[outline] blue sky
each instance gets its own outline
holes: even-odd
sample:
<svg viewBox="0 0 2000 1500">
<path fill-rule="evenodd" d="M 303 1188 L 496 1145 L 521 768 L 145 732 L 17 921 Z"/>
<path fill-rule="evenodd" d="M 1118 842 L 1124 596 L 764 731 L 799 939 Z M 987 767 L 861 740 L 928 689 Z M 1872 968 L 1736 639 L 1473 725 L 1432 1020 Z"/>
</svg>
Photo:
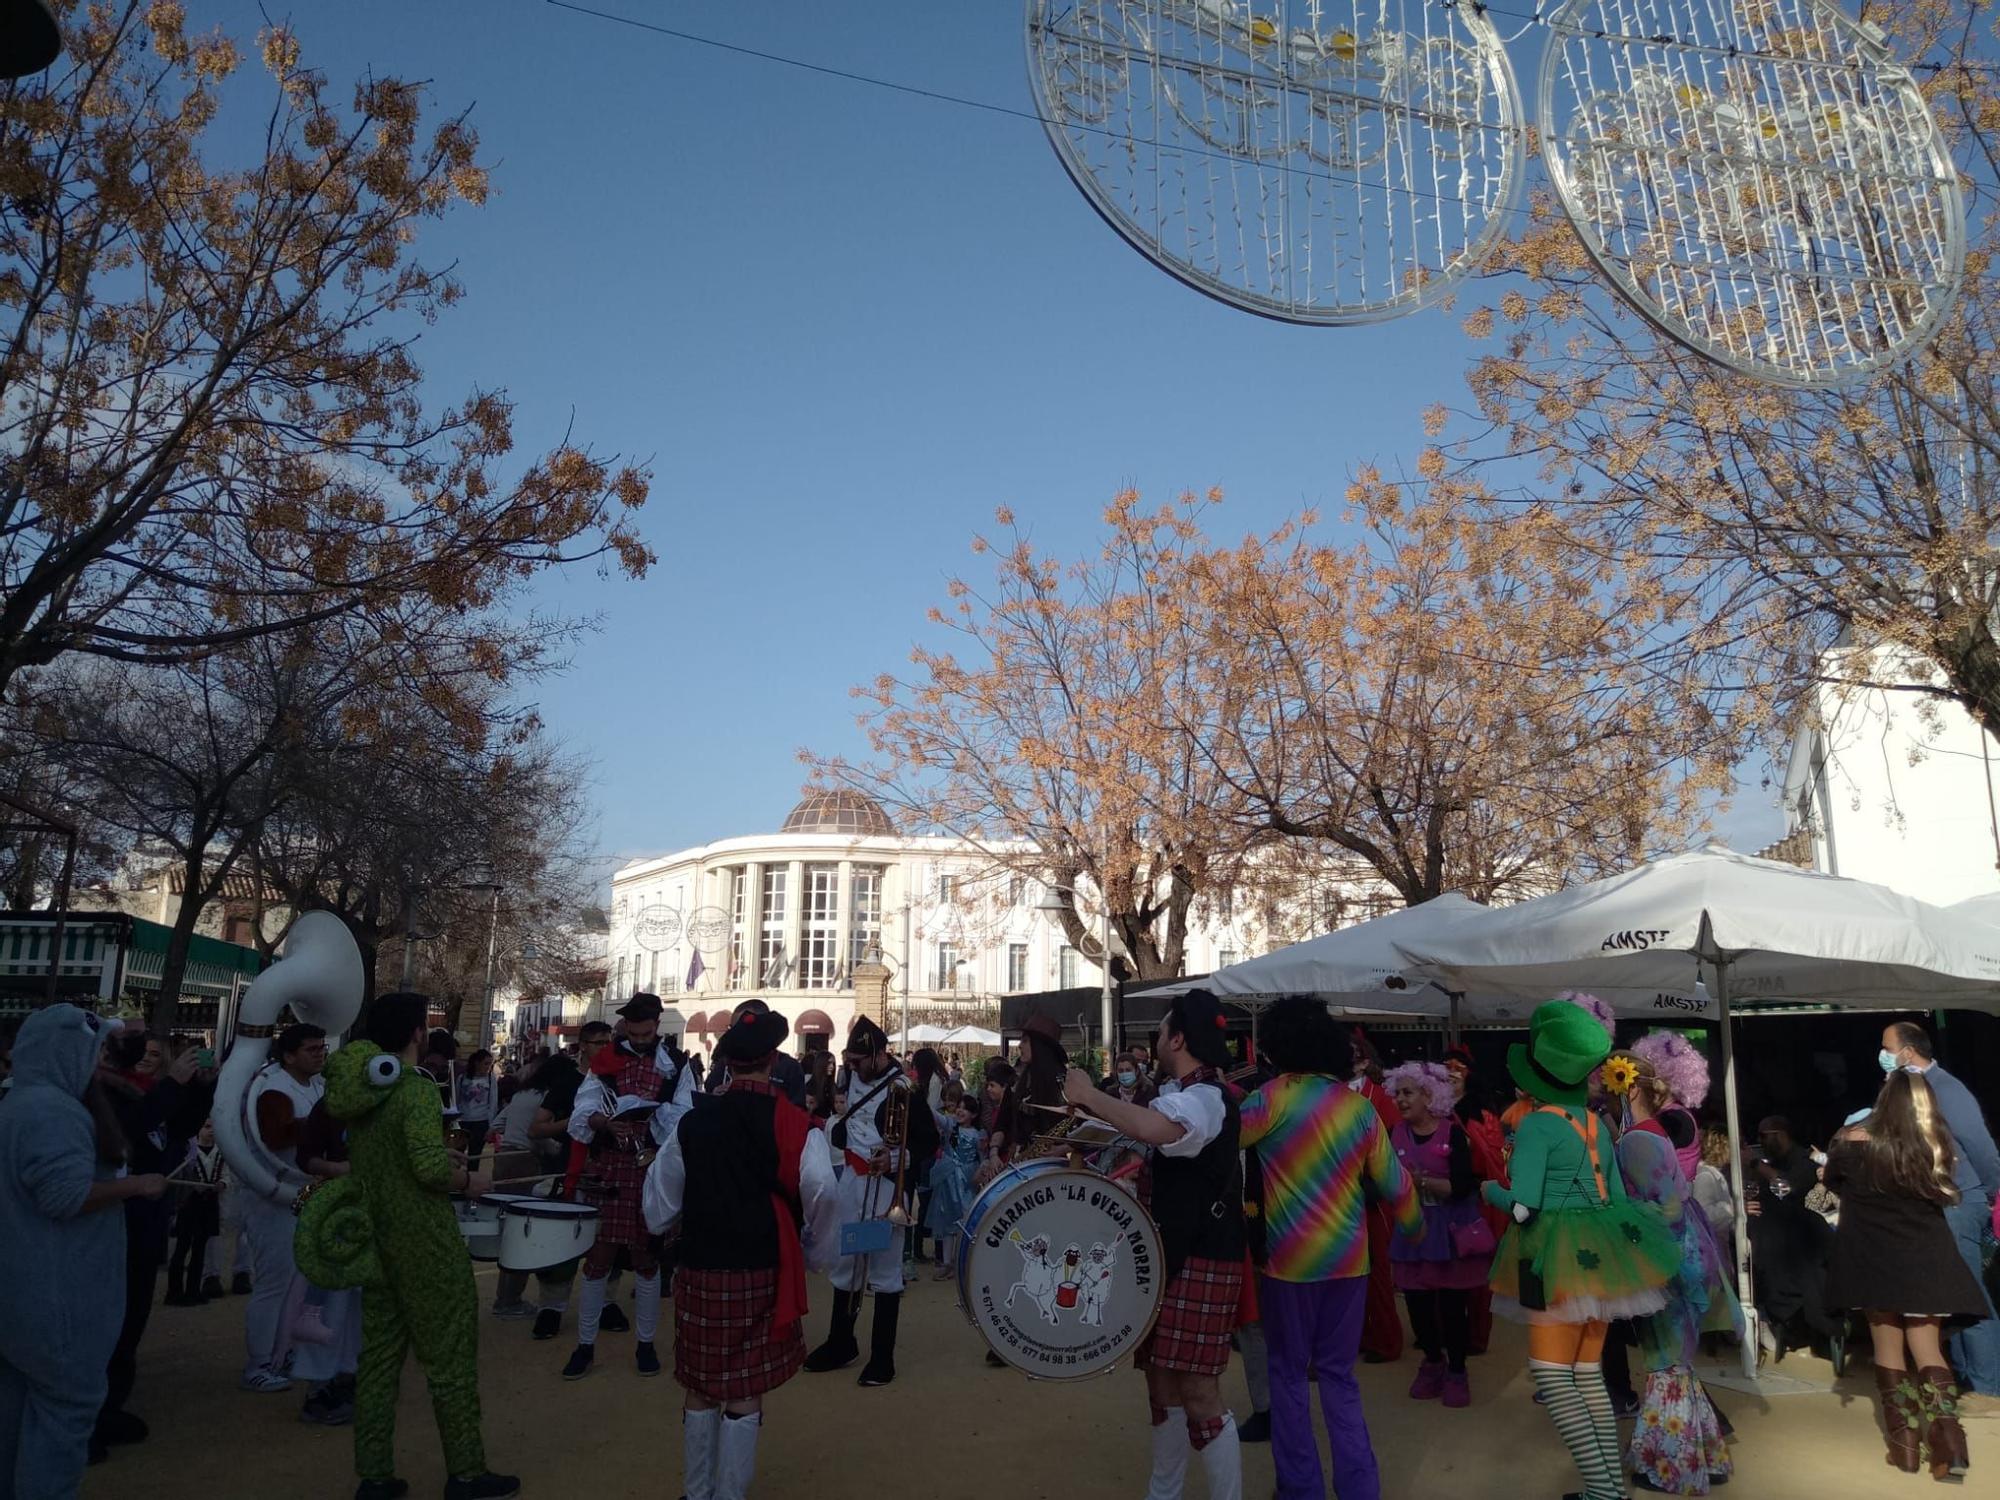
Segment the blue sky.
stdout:
<svg viewBox="0 0 2000 1500">
<path fill-rule="evenodd" d="M 651 461 L 656 477 L 642 524 L 661 561 L 643 583 L 575 571 L 540 597 L 603 622 L 565 674 L 536 693 L 553 732 L 595 758 L 606 860 L 775 828 L 802 782 L 796 750 L 858 751 L 849 686 L 902 663 L 951 572 L 975 566 L 966 543 L 1003 503 L 1065 555 L 1093 545 L 1103 502 L 1128 483 L 1152 494 L 1223 485 L 1231 531 L 1260 527 L 1307 503 L 1336 508 L 1353 467 L 1415 453 L 1424 403 L 1459 397 L 1469 346 L 1448 312 L 1344 331 L 1289 328 L 1215 305 L 1152 268 L 1106 229 L 1067 180 L 1038 126 L 723 54 L 528 0 L 345 0 L 291 10 L 310 64 L 343 81 L 369 69 L 431 80 L 437 108 L 471 106 L 496 191 L 486 208 L 458 212 L 423 240 L 428 259 L 456 259 L 468 298 L 423 338 L 420 352 L 441 401 L 477 383 L 509 390 L 524 452 L 577 436 Z M 1029 108 L 1018 1 L 595 0 L 601 8 L 780 53 L 1015 107 Z M 1725 827 L 1744 846 L 1783 831 L 1753 788 Z M 247 42 L 259 11 L 244 0 L 193 0 L 191 24 L 218 19 Z"/>
</svg>

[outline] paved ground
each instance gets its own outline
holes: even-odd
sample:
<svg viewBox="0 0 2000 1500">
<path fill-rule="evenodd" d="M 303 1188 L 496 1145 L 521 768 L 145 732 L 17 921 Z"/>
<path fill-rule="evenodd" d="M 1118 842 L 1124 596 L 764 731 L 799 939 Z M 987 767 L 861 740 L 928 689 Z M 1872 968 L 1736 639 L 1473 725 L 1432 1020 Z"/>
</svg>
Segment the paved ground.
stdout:
<svg viewBox="0 0 2000 1500">
<path fill-rule="evenodd" d="M 771 1400 L 757 1492 L 806 1500 L 891 1496 L 895 1500 L 1030 1500 L 1143 1493 L 1146 1458 L 1143 1387 L 1129 1370 L 1077 1385 L 1042 1385 L 983 1365 L 983 1345 L 956 1312 L 952 1285 L 925 1281 L 907 1295 L 898 1383 L 884 1390 L 858 1390 L 851 1373 L 798 1377 Z M 135 1409 L 152 1423 L 154 1438 L 90 1472 L 84 1500 L 334 1500 L 352 1493 L 350 1434 L 299 1425 L 298 1395 L 254 1396 L 236 1390 L 243 1301 L 234 1298 L 199 1309 L 159 1308 L 145 1344 Z M 671 1500 L 680 1493 L 678 1392 L 671 1379 L 670 1316 L 661 1342 L 669 1374 L 645 1381 L 631 1369 L 631 1334 L 604 1336 L 596 1373 L 573 1385 L 558 1379 L 568 1341 L 532 1342 L 527 1324 L 486 1321 L 481 1327 L 486 1429 L 493 1464 L 524 1476 L 525 1494 L 551 1500 Z M 1412 1363 L 1365 1368 L 1362 1377 L 1387 1496 L 1448 1500 L 1555 1500 L 1576 1483 L 1552 1429 L 1530 1400 L 1519 1333 L 1502 1325 L 1494 1352 L 1473 1361 L 1474 1405 L 1460 1412 L 1405 1398 Z M 1775 1396 L 1718 1392 L 1739 1431 L 1736 1478 L 1723 1500 L 1815 1500 L 1932 1493 L 1932 1480 L 1885 1468 L 1863 1369 L 1828 1392 L 1828 1367 L 1792 1355 L 1782 1369 L 1824 1392 Z M 416 1498 L 440 1494 L 443 1480 L 422 1382 L 413 1364 L 405 1376 L 399 1443 Z M 1985 1492 L 2000 1468 L 2000 1421 L 1969 1422 L 1974 1463 L 1971 1493 Z M 1273 1492 L 1269 1448 L 1246 1447 L 1246 1496 L 1259 1500 Z M 813 1337 L 824 1328 L 827 1288 L 814 1282 Z M 1239 1368 L 1228 1381 L 1238 1412 L 1248 1410 Z"/>
</svg>

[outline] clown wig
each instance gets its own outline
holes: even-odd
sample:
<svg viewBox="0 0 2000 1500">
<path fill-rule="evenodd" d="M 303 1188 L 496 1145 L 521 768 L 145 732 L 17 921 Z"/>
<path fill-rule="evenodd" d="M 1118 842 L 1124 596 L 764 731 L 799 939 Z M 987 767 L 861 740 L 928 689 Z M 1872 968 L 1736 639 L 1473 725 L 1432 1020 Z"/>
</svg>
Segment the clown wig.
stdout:
<svg viewBox="0 0 2000 1500">
<path fill-rule="evenodd" d="M 1428 1062 L 1408 1062 L 1388 1070 L 1384 1076 L 1384 1087 L 1393 1095 L 1401 1083 L 1408 1083 L 1427 1098 L 1432 1115 L 1439 1119 L 1448 1119 L 1453 1113 L 1456 1091 L 1453 1077 L 1441 1064 Z"/>
<path fill-rule="evenodd" d="M 1699 1108 L 1708 1093 L 1710 1080 L 1708 1063 L 1700 1051 L 1683 1036 L 1672 1032 L 1656 1032 L 1641 1038 L 1629 1050 L 1648 1064 L 1666 1087 L 1671 1102 L 1691 1112 Z"/>
<path fill-rule="evenodd" d="M 1615 1041 L 1615 1016 L 1610 1003 L 1588 992 L 1570 991 L 1557 995 L 1556 999 L 1574 1004 L 1590 1013 L 1603 1028 L 1607 1036 Z"/>
</svg>

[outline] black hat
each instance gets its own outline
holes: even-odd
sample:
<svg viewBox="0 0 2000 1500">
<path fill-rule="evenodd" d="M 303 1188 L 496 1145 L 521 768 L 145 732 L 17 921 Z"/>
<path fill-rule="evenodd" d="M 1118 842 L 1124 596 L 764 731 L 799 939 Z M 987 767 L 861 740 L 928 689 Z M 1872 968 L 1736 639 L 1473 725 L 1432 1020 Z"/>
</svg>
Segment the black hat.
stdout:
<svg viewBox="0 0 2000 1500">
<path fill-rule="evenodd" d="M 658 1020 L 664 1009 L 663 1001 L 657 995 L 639 991 L 615 1013 L 628 1021 L 642 1022 Z"/>
<path fill-rule="evenodd" d="M 789 1026 L 784 1016 L 765 1007 L 758 1010 L 744 1009 L 733 1022 L 724 1029 L 714 1046 L 714 1054 L 720 1060 L 741 1064 L 754 1064 L 776 1052 L 789 1033 Z"/>
<path fill-rule="evenodd" d="M 849 1034 L 845 1050 L 851 1053 L 870 1055 L 888 1050 L 889 1040 L 883 1028 L 869 1017 L 863 1016 L 855 1020 Z"/>
</svg>

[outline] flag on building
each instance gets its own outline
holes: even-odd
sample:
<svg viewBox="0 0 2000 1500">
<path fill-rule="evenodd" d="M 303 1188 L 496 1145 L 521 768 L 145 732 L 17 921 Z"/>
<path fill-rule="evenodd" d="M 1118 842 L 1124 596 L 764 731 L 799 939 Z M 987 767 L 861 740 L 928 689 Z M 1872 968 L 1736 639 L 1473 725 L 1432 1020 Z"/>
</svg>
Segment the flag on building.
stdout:
<svg viewBox="0 0 2000 1500">
<path fill-rule="evenodd" d="M 697 982 L 705 970 L 704 962 L 701 952 L 697 949 L 693 954 L 688 969 L 684 988 L 691 991 L 695 988 Z"/>
</svg>

